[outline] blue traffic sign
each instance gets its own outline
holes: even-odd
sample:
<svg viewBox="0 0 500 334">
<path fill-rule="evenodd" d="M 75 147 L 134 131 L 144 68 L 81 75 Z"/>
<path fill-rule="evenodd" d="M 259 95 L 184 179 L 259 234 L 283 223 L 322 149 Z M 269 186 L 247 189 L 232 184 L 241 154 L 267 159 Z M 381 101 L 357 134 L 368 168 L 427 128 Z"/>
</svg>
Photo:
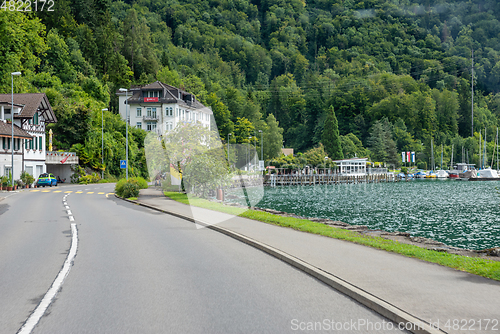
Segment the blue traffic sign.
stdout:
<svg viewBox="0 0 500 334">
<path fill-rule="evenodd" d="M 120 167 L 121 169 L 125 169 L 127 168 L 127 164 L 126 160 L 120 160 Z"/>
</svg>

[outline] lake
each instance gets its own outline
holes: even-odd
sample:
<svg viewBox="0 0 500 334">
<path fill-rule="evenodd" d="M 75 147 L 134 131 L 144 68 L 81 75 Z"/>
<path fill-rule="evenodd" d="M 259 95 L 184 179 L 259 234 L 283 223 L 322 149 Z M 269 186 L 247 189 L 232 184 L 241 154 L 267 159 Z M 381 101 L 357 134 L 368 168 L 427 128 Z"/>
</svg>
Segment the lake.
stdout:
<svg viewBox="0 0 500 334">
<path fill-rule="evenodd" d="M 273 209 L 308 217 L 324 218 L 341 221 L 351 224 L 366 225 L 371 229 L 378 229 L 389 231 L 409 232 L 412 236 L 420 236 L 433 239 L 455 247 L 474 249 L 481 249 L 500 246 L 500 196 L 499 191 L 500 181 L 482 181 L 476 182 L 434 179 L 436 180 L 418 180 L 403 182 L 304 186 L 266 187 L 263 199 L 258 203 L 257 207 Z M 234 199 L 230 201 L 244 203 L 243 199 Z M 253 189 L 248 189 L 251 197 Z"/>
</svg>

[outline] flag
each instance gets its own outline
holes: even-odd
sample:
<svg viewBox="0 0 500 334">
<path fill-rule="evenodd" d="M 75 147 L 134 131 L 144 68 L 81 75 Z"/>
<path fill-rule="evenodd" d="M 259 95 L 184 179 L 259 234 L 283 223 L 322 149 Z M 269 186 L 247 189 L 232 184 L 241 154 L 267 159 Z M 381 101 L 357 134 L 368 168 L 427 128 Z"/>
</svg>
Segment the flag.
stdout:
<svg viewBox="0 0 500 334">
<path fill-rule="evenodd" d="M 411 152 L 407 151 L 409 152 L 406 152 L 407 156 L 407 162 L 411 162 Z"/>
<path fill-rule="evenodd" d="M 403 163 L 407 162 L 405 160 L 405 156 L 406 158 L 405 152 L 402 152 L 402 161 Z"/>
<path fill-rule="evenodd" d="M 64 159 L 60 161 L 63 165 L 67 160 L 69 156 L 68 154 Z"/>
<path fill-rule="evenodd" d="M 415 163 L 415 152 L 411 152 L 411 159 L 412 157 L 411 162 L 414 163 Z"/>
</svg>

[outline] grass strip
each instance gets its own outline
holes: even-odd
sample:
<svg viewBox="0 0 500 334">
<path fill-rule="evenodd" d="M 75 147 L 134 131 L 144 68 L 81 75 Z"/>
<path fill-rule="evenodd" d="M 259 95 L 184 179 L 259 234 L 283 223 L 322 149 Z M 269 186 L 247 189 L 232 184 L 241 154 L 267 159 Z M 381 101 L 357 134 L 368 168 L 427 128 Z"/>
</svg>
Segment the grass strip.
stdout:
<svg viewBox="0 0 500 334">
<path fill-rule="evenodd" d="M 452 254 L 430 250 L 420 247 L 374 236 L 368 236 L 352 231 L 342 229 L 315 222 L 305 219 L 290 217 L 285 217 L 255 210 L 248 210 L 242 213 L 240 208 L 233 207 L 199 198 L 192 198 L 189 200 L 186 194 L 175 192 L 164 192 L 165 196 L 184 204 L 191 205 L 230 214 L 284 227 L 292 228 L 296 230 L 320 235 L 337 239 L 344 240 L 400 254 L 409 257 L 420 259 L 429 262 L 434 263 L 488 278 L 500 281 L 500 262 L 486 259 Z"/>
</svg>

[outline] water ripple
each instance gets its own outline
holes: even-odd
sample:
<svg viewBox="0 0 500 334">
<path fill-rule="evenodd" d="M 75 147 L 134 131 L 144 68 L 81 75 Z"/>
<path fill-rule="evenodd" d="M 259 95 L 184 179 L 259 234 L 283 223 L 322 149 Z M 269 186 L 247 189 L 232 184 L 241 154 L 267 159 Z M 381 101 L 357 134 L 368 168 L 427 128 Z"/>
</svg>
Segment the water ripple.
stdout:
<svg viewBox="0 0 500 334">
<path fill-rule="evenodd" d="M 350 224 L 365 225 L 373 229 L 408 232 L 415 236 L 428 237 L 460 248 L 479 249 L 500 246 L 500 197 L 497 192 L 498 182 L 462 182 L 454 180 L 416 180 L 412 182 L 365 184 L 301 186 L 266 188 L 264 198 L 259 202 L 258 207 L 273 209 L 310 217 L 325 218 L 342 221 Z"/>
</svg>

